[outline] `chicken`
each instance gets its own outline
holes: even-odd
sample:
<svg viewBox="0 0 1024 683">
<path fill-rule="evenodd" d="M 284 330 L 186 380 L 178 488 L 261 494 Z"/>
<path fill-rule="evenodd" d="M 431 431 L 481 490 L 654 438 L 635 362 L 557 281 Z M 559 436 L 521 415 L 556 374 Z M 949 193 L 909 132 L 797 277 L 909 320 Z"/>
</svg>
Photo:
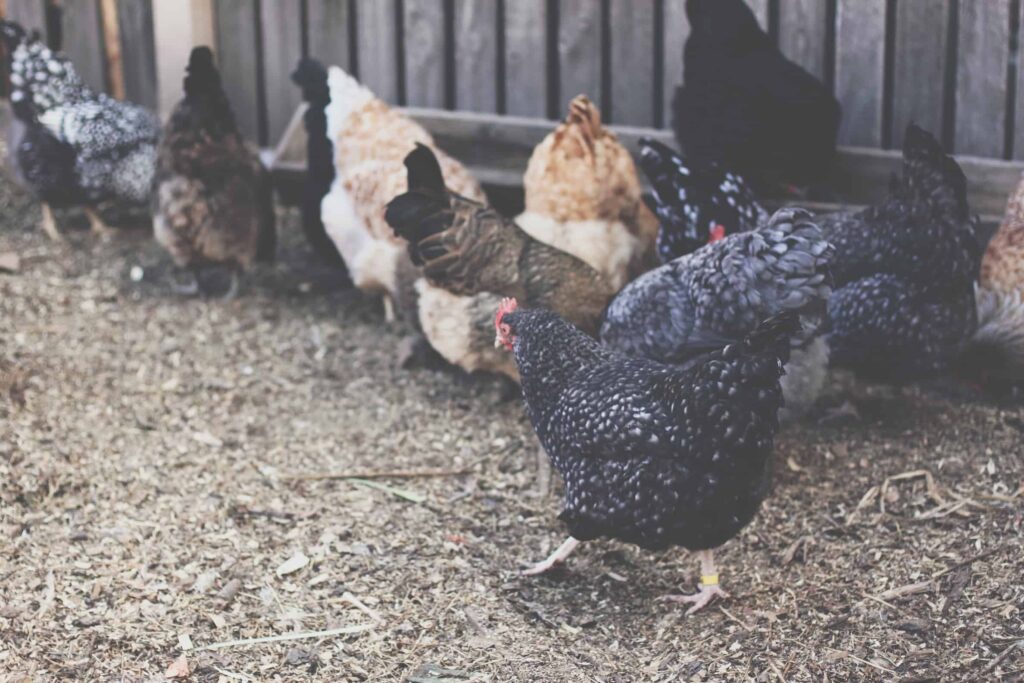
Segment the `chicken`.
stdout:
<svg viewBox="0 0 1024 683">
<path fill-rule="evenodd" d="M 768 213 L 757 201 L 754 191 L 740 175 L 724 169 L 714 162 L 692 163 L 665 145 L 649 138 L 641 138 L 640 143 L 640 165 L 652 185 L 653 207 L 660 223 L 657 245 L 658 256 L 665 263 L 694 251 L 709 242 L 713 242 L 731 234 L 754 229 L 768 219 Z"/>
<path fill-rule="evenodd" d="M 688 158 L 698 162 L 715 161 L 756 181 L 806 184 L 819 178 L 827 169 L 834 155 L 840 116 L 840 104 L 824 84 L 784 57 L 767 34 L 761 30 L 753 13 L 742 0 L 687 0 L 686 8 L 691 30 L 684 51 L 684 85 L 677 89 L 673 102 L 673 129 Z"/>
<path fill-rule="evenodd" d="M 440 151 L 427 131 L 407 116 L 389 107 L 339 67 L 330 67 L 328 74 L 330 101 L 326 108 L 327 135 L 334 145 L 335 178 L 321 205 L 321 216 L 327 233 L 345 261 L 354 284 L 362 290 L 382 294 L 387 318 L 394 319 L 395 302 L 406 298 L 404 290 L 413 285 L 400 277 L 406 273 L 415 278 L 415 271 L 402 262 L 408 258 L 404 242 L 394 235 L 383 218 L 387 202 L 407 189 L 403 158 L 419 144 L 429 146 L 439 157 L 445 180 L 452 190 L 470 199 L 483 202 L 486 198 L 478 184 L 460 163 Z"/>
<path fill-rule="evenodd" d="M 42 203 L 42 228 L 52 239 L 61 240 L 50 206 L 83 206 L 95 233 L 104 233 L 108 230 L 96 212 L 96 205 L 110 200 L 131 206 L 143 206 L 150 196 L 160 127 L 155 115 L 143 108 L 93 91 L 82 82 L 70 61 L 46 47 L 36 33 L 30 37 L 18 23 L 0 20 L 0 33 L 10 55 L 11 102 L 19 124 L 17 137 L 11 144 L 16 175 Z"/>
<path fill-rule="evenodd" d="M 344 269 L 344 263 L 337 249 L 327 234 L 321 216 L 321 201 L 328 192 L 335 177 L 333 155 L 333 145 L 327 134 L 326 108 L 330 102 L 327 78 L 327 71 L 321 63 L 313 59 L 303 57 L 298 63 L 291 76 L 292 81 L 302 89 L 303 97 L 308 106 L 304 113 L 303 120 L 307 135 L 307 170 L 301 202 L 302 224 L 305 235 L 315 254 L 328 265 Z"/>
<path fill-rule="evenodd" d="M 977 290 L 978 327 L 973 339 L 969 353 L 981 364 L 988 380 L 1011 384 L 1024 382 L 1024 180 L 1010 197 L 1003 222 L 989 243 L 982 258 L 980 280 Z"/>
<path fill-rule="evenodd" d="M 826 238 L 837 248 L 831 266 L 835 286 L 828 305 L 828 338 L 833 362 L 873 378 L 891 381 L 909 381 L 947 372 L 975 332 L 977 320 L 974 289 L 980 266 L 980 250 L 966 198 L 966 179 L 957 164 L 931 135 L 911 123 L 905 135 L 902 177 L 894 182 L 887 201 L 856 213 L 839 213 L 817 217 Z"/>
<path fill-rule="evenodd" d="M 527 414 L 544 448 L 565 482 L 565 501 L 561 516 L 571 536 L 553 555 L 524 573 L 542 573 L 564 559 L 578 543 L 604 536 L 656 550 L 678 545 L 700 553 L 703 576 L 699 593 L 676 598 L 693 604 L 689 612 L 697 611 L 716 596 L 722 596 L 712 551 L 734 536 L 753 519 L 769 489 L 774 435 L 778 427 L 777 413 L 783 401 L 779 381 L 793 335 L 800 329 L 796 314 L 788 312 L 764 321 L 741 340 L 709 353 L 689 369 L 618 353 L 600 344 L 551 311 L 518 308 L 515 300 L 506 300 L 497 311 L 495 344 L 511 350 L 520 374 Z"/>
<path fill-rule="evenodd" d="M 710 351 L 741 340 L 766 318 L 789 310 L 801 314 L 806 329 L 794 338 L 794 346 L 782 383 L 787 418 L 801 415 L 812 407 L 824 386 L 828 368 L 828 346 L 819 332 L 830 293 L 828 265 L 835 252 L 805 210 L 782 209 L 756 231 L 734 234 L 653 270 L 627 285 L 608 306 L 600 335 L 601 343 L 620 352 L 665 363 L 686 365 Z"/>
<path fill-rule="evenodd" d="M 276 235 L 271 181 L 254 147 L 246 143 L 238 129 L 209 48 L 196 47 L 191 52 L 184 82 L 185 97 L 170 114 L 159 150 L 152 208 L 155 239 L 170 253 L 175 264 L 190 271 L 193 281 L 180 289 L 182 293 L 210 292 L 210 288 L 203 277 L 209 270 L 228 268 L 232 281 L 225 296 L 232 296 L 236 291 L 239 271 L 247 268 L 256 260 L 273 260 Z"/>
<path fill-rule="evenodd" d="M 413 263 L 422 268 L 428 290 L 420 286 L 419 319 L 428 341 L 446 360 L 468 371 L 481 370 L 501 373 L 518 380 L 514 365 L 506 354 L 497 353 L 491 343 L 494 306 L 505 296 L 514 296 L 533 306 L 557 311 L 591 336 L 597 333 L 602 313 L 614 291 L 599 273 L 575 257 L 529 236 L 513 222 L 488 207 L 446 189 L 437 158 L 429 148 L 420 144 L 406 159 L 409 191 L 389 202 L 385 218 L 398 236 L 407 241 Z"/>
<path fill-rule="evenodd" d="M 657 220 L 642 201 L 642 191 L 632 157 L 611 132 L 602 126 L 599 109 L 581 94 L 571 101 L 567 118 L 534 149 L 524 176 L 525 211 L 516 218 L 516 223 L 531 236 L 577 257 L 605 276 L 614 289 L 619 289 L 627 282 L 656 264 L 653 252 L 657 233 Z"/>
</svg>

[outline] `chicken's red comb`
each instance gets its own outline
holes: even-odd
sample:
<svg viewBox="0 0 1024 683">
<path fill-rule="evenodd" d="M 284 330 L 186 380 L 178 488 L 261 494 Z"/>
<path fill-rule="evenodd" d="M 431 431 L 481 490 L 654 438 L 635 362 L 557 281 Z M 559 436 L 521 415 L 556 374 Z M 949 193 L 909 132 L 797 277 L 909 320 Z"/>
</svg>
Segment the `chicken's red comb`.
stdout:
<svg viewBox="0 0 1024 683">
<path fill-rule="evenodd" d="M 495 320 L 496 329 L 501 324 L 502 318 L 506 314 L 514 311 L 519 307 L 515 298 L 503 298 L 496 313 Z"/>
</svg>

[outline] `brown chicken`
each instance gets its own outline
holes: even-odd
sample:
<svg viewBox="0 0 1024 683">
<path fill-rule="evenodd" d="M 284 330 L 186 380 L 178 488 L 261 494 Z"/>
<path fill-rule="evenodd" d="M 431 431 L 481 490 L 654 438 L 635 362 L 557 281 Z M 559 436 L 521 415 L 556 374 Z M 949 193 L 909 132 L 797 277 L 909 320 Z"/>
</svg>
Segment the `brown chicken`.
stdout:
<svg viewBox="0 0 1024 683">
<path fill-rule="evenodd" d="M 658 220 L 643 202 L 640 182 L 633 159 L 614 134 L 602 126 L 599 109 L 585 96 L 579 95 L 571 101 L 566 119 L 535 148 L 524 176 L 525 210 L 516 220 L 517 224 L 534 238 L 574 255 L 604 275 L 616 290 L 656 264 L 655 247 L 658 231 Z"/>
<path fill-rule="evenodd" d="M 191 271 L 193 281 L 178 289 L 183 293 L 209 292 L 202 276 L 210 267 L 226 267 L 232 276 L 228 296 L 235 292 L 238 272 L 246 268 L 256 259 L 272 260 L 275 246 L 275 226 L 270 179 L 254 148 L 247 144 L 238 130 L 210 50 L 204 46 L 192 50 L 184 84 L 185 97 L 171 114 L 158 149 L 155 188 L 152 200 L 155 239 L 169 251 L 176 265 Z"/>
<path fill-rule="evenodd" d="M 989 243 L 982 260 L 979 286 L 976 292 L 978 312 L 978 328 L 973 339 L 972 354 L 986 359 L 986 365 L 991 364 L 992 375 L 1018 382 L 1024 380 L 1024 179 L 1010 198 L 1003 222 Z"/>
<path fill-rule="evenodd" d="M 390 201 L 385 218 L 398 235 L 408 241 L 410 255 L 434 290 L 419 289 L 419 318 L 428 341 L 448 361 L 469 371 L 482 370 L 502 373 L 518 381 L 518 373 L 507 355 L 495 351 L 493 344 L 493 313 L 502 297 L 513 296 L 532 307 L 553 310 L 591 336 L 596 336 L 603 311 L 614 292 L 604 277 L 581 260 L 529 236 L 514 223 L 488 207 L 447 190 L 436 156 L 426 146 L 420 146 L 406 158 L 409 191 Z"/>
<path fill-rule="evenodd" d="M 437 151 L 447 184 L 469 198 L 484 201 L 484 195 L 478 184 L 461 164 L 437 149 L 432 137 L 424 128 L 404 114 L 391 108 L 368 89 L 338 67 L 328 69 L 330 103 L 325 106 L 328 138 L 334 143 L 335 178 L 321 205 L 321 217 L 326 231 L 344 260 L 355 285 L 363 290 L 383 294 L 388 319 L 394 318 L 394 302 L 405 298 L 402 293 L 411 286 L 408 277 L 415 277 L 415 270 L 408 267 L 404 242 L 396 237 L 383 219 L 387 201 L 406 190 L 406 174 L 402 161 L 420 143 Z"/>
</svg>

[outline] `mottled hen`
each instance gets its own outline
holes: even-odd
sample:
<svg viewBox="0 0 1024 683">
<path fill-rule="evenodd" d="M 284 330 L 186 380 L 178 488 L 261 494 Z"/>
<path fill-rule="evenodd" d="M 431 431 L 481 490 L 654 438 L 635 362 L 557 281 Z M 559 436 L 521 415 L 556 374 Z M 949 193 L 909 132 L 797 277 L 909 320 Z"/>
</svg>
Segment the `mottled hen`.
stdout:
<svg viewBox="0 0 1024 683">
<path fill-rule="evenodd" d="M 663 263 L 692 252 L 704 245 L 735 233 L 754 229 L 768 219 L 768 213 L 757 201 L 755 193 L 742 176 L 722 168 L 718 164 L 708 161 L 694 163 L 663 144 L 649 138 L 641 138 L 640 143 L 640 165 L 652 185 L 653 208 L 661 224 L 657 241 L 657 252 Z"/>
<path fill-rule="evenodd" d="M 777 412 L 783 402 L 779 379 L 790 350 L 790 338 L 800 330 L 796 314 L 785 313 L 765 321 L 741 340 L 711 353 L 688 369 L 612 352 L 551 311 L 518 309 L 512 299 L 503 303 L 495 317 L 496 343 L 512 351 L 520 373 L 523 395 L 530 421 L 565 485 L 565 502 L 561 517 L 572 536 L 554 554 L 525 573 L 541 573 L 564 559 L 579 542 L 606 536 L 656 550 L 678 545 L 701 553 L 702 579 L 699 593 L 676 598 L 693 604 L 689 612 L 697 611 L 716 596 L 722 596 L 712 551 L 737 534 L 756 514 L 769 489 L 774 436 L 778 427 Z"/>
<path fill-rule="evenodd" d="M 419 319 L 429 343 L 446 359 L 468 371 L 479 370 L 499 372 L 517 380 L 517 373 L 507 354 L 497 353 L 493 346 L 493 310 L 502 297 L 514 296 L 532 306 L 557 311 L 589 334 L 596 335 L 603 310 L 614 292 L 601 274 L 577 258 L 531 237 L 512 221 L 484 205 L 447 190 L 437 159 L 428 147 L 420 145 L 406 158 L 409 191 L 390 201 L 385 218 L 399 236 L 406 241 L 413 263 L 420 267 L 432 290 L 419 290 Z"/>
<path fill-rule="evenodd" d="M 828 168 L 834 155 L 840 116 L 840 105 L 823 83 L 783 56 L 742 0 L 688 0 L 686 8 L 691 30 L 684 51 L 684 85 L 677 89 L 673 103 L 673 127 L 679 142 L 689 158 L 702 162 L 715 161 L 754 180 L 804 184 L 814 181 Z"/>
<path fill-rule="evenodd" d="M 179 289 L 184 293 L 209 292 L 206 271 L 228 268 L 232 282 L 225 296 L 232 296 L 236 291 L 239 273 L 257 260 L 273 260 L 276 239 L 272 189 L 269 175 L 260 162 L 256 149 L 245 141 L 238 129 L 209 48 L 197 47 L 191 52 L 184 85 L 185 96 L 171 114 L 160 145 L 152 208 L 155 239 L 168 250 L 177 267 L 188 269 L 193 277 L 191 282 Z"/>
<path fill-rule="evenodd" d="M 828 266 L 834 252 L 808 212 L 798 209 L 782 209 L 757 230 L 734 234 L 644 274 L 621 291 L 607 308 L 600 336 L 603 344 L 624 353 L 672 364 L 686 364 L 710 351 L 741 340 L 766 318 L 788 310 L 801 314 L 805 330 L 794 338 L 794 346 L 782 385 L 787 407 L 786 416 L 799 416 L 813 405 L 824 386 L 828 367 L 828 345 L 819 332 L 831 290 Z"/>
<path fill-rule="evenodd" d="M 10 54 L 11 103 L 20 124 L 17 138 L 10 144 L 16 176 L 42 203 L 42 227 L 53 239 L 60 239 L 50 206 L 83 206 L 94 232 L 102 233 L 107 230 L 94 208 L 101 202 L 113 201 L 130 206 L 143 206 L 150 196 L 160 127 L 156 116 L 144 108 L 93 91 L 82 82 L 71 63 L 65 56 L 53 53 L 36 34 L 29 36 L 21 26 L 11 21 L 0 21 L 0 33 Z"/>
<path fill-rule="evenodd" d="M 859 212 L 823 215 L 817 218 L 826 238 L 837 248 L 831 267 L 835 287 L 828 306 L 829 343 L 833 362 L 875 379 L 901 382 L 924 378 L 947 371 L 975 332 L 977 317 L 974 289 L 980 266 L 980 249 L 967 205 L 965 176 L 953 158 L 946 155 L 935 138 L 912 123 L 905 135 L 902 176 L 894 181 L 887 201 Z"/>
</svg>

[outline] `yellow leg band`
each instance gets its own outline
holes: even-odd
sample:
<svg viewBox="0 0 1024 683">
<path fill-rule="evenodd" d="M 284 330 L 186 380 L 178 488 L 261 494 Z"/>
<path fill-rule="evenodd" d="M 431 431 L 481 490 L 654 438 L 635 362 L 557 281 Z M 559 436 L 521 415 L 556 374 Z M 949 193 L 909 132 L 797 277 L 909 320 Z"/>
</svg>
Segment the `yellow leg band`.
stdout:
<svg viewBox="0 0 1024 683">
<path fill-rule="evenodd" d="M 704 586 L 715 586 L 719 584 L 719 577 L 717 573 L 712 575 L 705 575 L 701 576 L 701 584 Z"/>
</svg>

